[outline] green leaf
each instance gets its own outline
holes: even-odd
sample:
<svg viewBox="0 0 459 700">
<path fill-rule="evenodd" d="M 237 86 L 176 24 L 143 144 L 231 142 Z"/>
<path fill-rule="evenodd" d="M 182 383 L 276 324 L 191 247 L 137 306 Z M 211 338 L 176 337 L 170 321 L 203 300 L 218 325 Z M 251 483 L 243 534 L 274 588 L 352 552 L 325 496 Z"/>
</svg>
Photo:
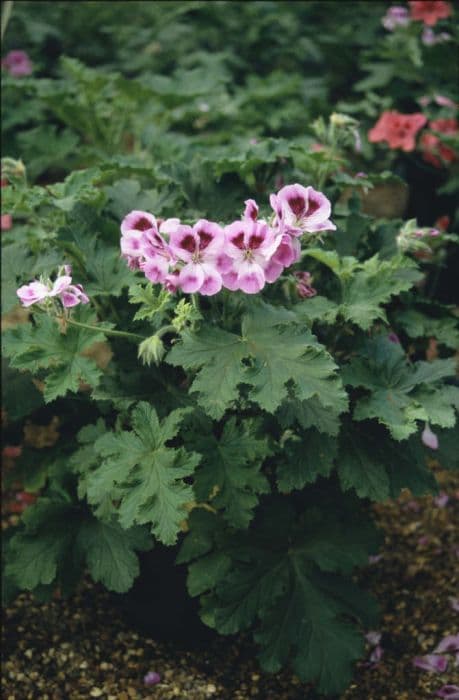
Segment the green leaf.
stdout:
<svg viewBox="0 0 459 700">
<path fill-rule="evenodd" d="M 96 386 L 102 373 L 93 360 L 82 356 L 82 352 L 96 343 L 105 340 L 102 324 L 100 333 L 74 326 L 68 326 L 66 333 L 61 332 L 56 321 L 46 316 L 38 318 L 35 326 L 25 324 L 4 333 L 5 352 L 11 359 L 11 366 L 20 370 L 28 370 L 33 373 L 42 368 L 48 370 L 45 379 L 44 399 L 47 403 L 60 396 L 64 396 L 68 391 L 77 392 L 82 381 L 92 387 Z M 89 320 L 90 316 L 82 312 L 84 320 Z"/>
<path fill-rule="evenodd" d="M 175 438 L 186 410 L 175 410 L 160 422 L 154 408 L 144 401 L 137 404 L 132 413 L 132 431 L 109 432 L 98 439 L 94 447 L 100 459 L 100 465 L 87 476 L 87 491 L 89 503 L 96 506 L 103 504 L 107 494 L 118 502 L 117 511 L 120 524 L 125 530 L 136 524 L 149 524 L 154 535 L 165 544 L 173 544 L 176 540 L 181 521 L 186 517 L 185 505 L 193 500 L 193 490 L 183 479 L 192 474 L 199 461 L 199 455 L 188 452 L 184 449 L 168 447 L 167 443 Z"/>
<path fill-rule="evenodd" d="M 376 319 L 386 320 L 385 312 L 381 307 L 392 297 L 410 289 L 422 276 L 418 271 L 416 265 L 402 261 L 396 258 L 389 261 L 380 261 L 376 255 L 360 265 L 358 270 L 344 284 L 343 299 L 339 312 L 344 319 L 351 321 L 364 330 L 368 330 Z"/>
<path fill-rule="evenodd" d="M 239 397 L 238 387 L 242 384 L 250 385 L 249 398 L 267 412 L 274 413 L 288 393 L 287 384 L 292 385 L 293 395 L 302 401 L 320 393 L 334 374 L 336 366 L 331 357 L 303 325 L 294 313 L 261 304 L 243 317 L 241 335 L 209 327 L 202 328 L 198 333 L 184 332 L 180 343 L 174 346 L 166 359 L 170 364 L 199 370 L 189 391 L 198 394 L 198 402 L 212 418 L 219 419 L 227 408 Z"/>
<path fill-rule="evenodd" d="M 320 296 L 316 296 L 299 303 L 295 307 L 295 311 L 298 315 L 306 320 L 310 324 L 316 321 L 323 323 L 334 323 L 338 310 L 337 304 L 326 297 Z"/>
<path fill-rule="evenodd" d="M 328 477 L 332 471 L 337 451 L 337 444 L 336 440 L 320 433 L 315 429 L 311 429 L 306 432 L 288 441 L 282 452 L 277 470 L 277 481 L 279 490 L 287 493 L 295 489 L 300 490 L 308 483 L 313 483 L 319 476 Z"/>
<path fill-rule="evenodd" d="M 372 449 L 371 441 L 366 440 L 362 432 L 348 431 L 344 433 L 340 445 L 340 451 L 337 460 L 337 470 L 343 492 L 353 488 L 360 498 L 368 498 L 374 501 L 384 501 L 390 496 L 390 481 L 385 466 Z"/>
<path fill-rule="evenodd" d="M 223 634 L 232 634 L 253 626 L 255 639 L 261 644 L 260 662 L 265 670 L 276 673 L 289 659 L 299 679 L 305 682 L 317 682 L 319 692 L 337 693 L 345 688 L 350 679 L 352 662 L 362 655 L 364 648 L 363 639 L 351 621 L 359 619 L 376 623 L 375 606 L 368 596 L 361 596 L 355 584 L 336 573 L 340 571 L 350 572 L 353 566 L 367 563 L 369 552 L 375 551 L 379 538 L 370 522 L 364 517 L 354 503 L 340 504 L 316 493 L 310 495 L 316 506 L 306 508 L 302 517 L 297 518 L 291 506 L 283 501 L 275 501 L 263 508 L 263 512 L 252 530 L 234 535 L 222 533 L 215 516 L 210 518 L 191 520 L 189 538 L 193 536 L 193 530 L 203 527 L 205 535 L 204 556 L 200 556 L 200 549 L 190 550 L 188 558 L 194 554 L 199 558 L 190 565 L 188 584 L 191 595 L 201 595 L 203 620 Z M 216 549 L 209 553 L 209 541 L 212 531 Z"/>
<path fill-rule="evenodd" d="M 9 544 L 8 560 L 5 572 L 21 590 L 32 590 L 38 586 L 52 584 L 58 577 L 63 575 L 62 569 L 66 561 L 66 553 L 71 552 L 78 521 L 78 514 L 72 504 L 67 502 L 41 498 L 37 503 L 27 509 L 23 517 L 25 528 L 14 535 Z"/>
<path fill-rule="evenodd" d="M 414 262 L 404 257 L 396 257 L 389 260 L 382 260 L 376 255 L 362 263 L 352 257 L 339 257 L 335 251 L 327 251 L 319 249 L 308 249 L 305 254 L 328 266 L 341 282 L 341 300 L 336 313 L 344 319 L 354 323 L 364 330 L 368 330 L 376 319 L 387 321 L 383 305 L 390 301 L 391 297 L 411 288 L 422 276 Z"/>
<path fill-rule="evenodd" d="M 270 492 L 269 483 L 261 470 L 264 459 L 271 454 L 266 438 L 262 439 L 255 437 L 256 426 L 247 420 L 238 425 L 235 418 L 230 418 L 225 424 L 221 437 L 218 439 L 211 434 L 198 436 L 190 442 L 193 448 L 202 454 L 201 465 L 196 469 L 194 490 L 198 501 L 209 501 L 216 508 L 223 511 L 223 516 L 227 522 L 237 528 L 247 528 L 253 516 L 254 509 L 258 503 L 258 495 Z"/>
<path fill-rule="evenodd" d="M 427 420 L 431 417 L 444 427 L 451 427 L 454 423 L 454 417 L 451 407 L 456 401 L 456 392 L 452 390 L 441 396 L 442 390 L 431 386 L 445 377 L 454 376 L 455 368 L 454 358 L 409 364 L 400 345 L 392 342 L 387 337 L 379 336 L 366 343 L 359 357 L 352 360 L 342 371 L 343 381 L 350 386 L 365 388 L 370 394 L 357 400 L 354 411 L 354 419 L 359 421 L 374 418 L 387 427 L 395 440 L 403 440 L 418 430 L 417 420 Z M 429 393 L 432 399 L 432 409 L 427 400 L 426 389 L 421 387 L 424 383 L 432 387 Z"/>
<path fill-rule="evenodd" d="M 166 315 L 172 304 L 171 294 L 166 290 L 150 283 L 143 285 L 134 285 L 129 288 L 129 302 L 132 304 L 141 304 L 141 306 L 136 312 L 134 316 L 134 320 L 142 320 L 147 319 L 153 321 L 155 327 L 159 327 Z"/>
<path fill-rule="evenodd" d="M 319 394 L 303 401 L 289 398 L 284 401 L 277 413 L 279 421 L 283 427 L 295 425 L 297 422 L 303 429 L 315 428 L 319 431 L 335 437 L 339 433 L 340 425 L 340 414 L 346 411 L 348 407 L 348 397 L 341 384 L 341 380 L 329 380 L 324 386 L 324 390 Z"/>
<path fill-rule="evenodd" d="M 459 331 L 457 319 L 451 316 L 440 318 L 430 318 L 424 314 L 413 309 L 395 313 L 395 324 L 400 325 L 410 338 L 435 338 L 439 344 L 454 350 L 459 346 Z"/>
<path fill-rule="evenodd" d="M 103 583 L 107 589 L 119 593 L 128 591 L 139 573 L 139 564 L 135 549 L 148 549 L 150 545 L 150 539 L 140 528 L 124 531 L 117 523 L 106 523 L 91 519 L 83 523 L 79 531 L 76 544 L 85 554 L 86 561 L 91 575 L 94 581 Z"/>
<path fill-rule="evenodd" d="M 85 267 L 85 271 L 90 280 L 85 286 L 85 290 L 90 297 L 97 296 L 110 296 L 119 297 L 122 293 L 124 288 L 131 284 L 134 278 L 134 274 L 120 257 L 119 251 L 108 249 L 106 245 L 95 248 L 93 254 L 88 256 Z"/>
</svg>

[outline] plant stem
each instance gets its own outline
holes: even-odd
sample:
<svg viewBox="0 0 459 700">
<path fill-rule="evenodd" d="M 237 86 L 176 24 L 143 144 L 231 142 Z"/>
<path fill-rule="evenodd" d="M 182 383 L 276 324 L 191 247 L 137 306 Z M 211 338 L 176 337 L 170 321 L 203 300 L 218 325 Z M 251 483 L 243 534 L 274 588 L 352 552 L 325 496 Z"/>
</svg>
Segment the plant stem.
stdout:
<svg viewBox="0 0 459 700">
<path fill-rule="evenodd" d="M 147 337 L 140 335 L 127 332 L 114 330 L 83 323 L 75 321 L 71 319 L 65 319 L 65 322 L 71 325 L 78 327 L 83 328 L 97 332 L 102 333 L 108 336 L 118 337 L 122 337 L 136 342 L 145 340 Z"/>
<path fill-rule="evenodd" d="M 11 16 L 13 5 L 13 0 L 4 0 L 3 7 L 1 19 L 1 38 L 2 42 L 8 24 Z"/>
</svg>

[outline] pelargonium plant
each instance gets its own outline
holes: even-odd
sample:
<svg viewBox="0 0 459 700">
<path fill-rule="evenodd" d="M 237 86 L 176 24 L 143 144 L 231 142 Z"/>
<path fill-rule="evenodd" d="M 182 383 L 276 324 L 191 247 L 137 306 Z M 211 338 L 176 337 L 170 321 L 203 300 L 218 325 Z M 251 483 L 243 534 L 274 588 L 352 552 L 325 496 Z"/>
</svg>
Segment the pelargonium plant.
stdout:
<svg viewBox="0 0 459 700">
<path fill-rule="evenodd" d="M 81 264 L 81 254 L 73 244 L 66 247 L 80 271 L 75 277 L 69 262 L 62 262 L 54 279 L 43 274 L 16 290 L 22 306 L 33 314 L 33 322 L 5 332 L 5 347 L 12 369 L 33 373 L 46 403 L 60 402 L 71 391 L 91 408 L 79 432 L 47 468 L 42 494 L 24 510 L 22 527 L 8 542 L 6 574 L 9 590 L 34 590 L 42 596 L 56 587 L 68 594 L 86 566 L 95 580 L 118 592 L 128 591 L 139 571 L 136 552 L 151 548 L 154 541 L 177 548 L 176 561 L 189 567 L 188 592 L 200 598 L 203 622 L 224 635 L 251 629 L 260 648 L 260 663 L 268 671 L 277 671 L 289 660 L 301 680 L 315 682 L 324 693 L 337 693 L 349 681 L 352 662 L 364 654 L 365 630 L 377 623 L 376 605 L 351 579 L 352 572 L 377 554 L 379 540 L 367 503 L 397 496 L 404 487 L 418 494 L 437 488 L 425 458 L 441 451 L 445 430 L 454 424 L 458 390 L 450 382 L 454 372 L 454 359 L 412 360 L 405 352 L 410 320 L 392 299 L 414 293 L 424 277 L 414 257 L 442 244 L 443 232 L 410 221 L 400 228 L 391 257 L 382 260 L 377 254 L 363 261 L 335 251 L 346 232 L 334 220 L 330 199 L 313 185 L 287 184 L 269 198 L 270 209 L 247 198 L 242 216 L 230 222 L 202 219 L 186 223 L 136 208 L 125 213 L 120 223 L 120 251 L 125 268 L 111 273 L 114 285 L 129 286 L 130 303 L 139 306 L 134 316 L 125 309 L 112 316 Z M 95 255 L 89 242 L 93 225 L 80 220 L 79 242 Z M 101 365 L 93 348 L 109 344 L 110 362 Z"/>
<path fill-rule="evenodd" d="M 168 548 L 179 570 L 187 569 L 187 594 L 199 601 L 200 618 L 218 634 L 252 634 L 263 670 L 275 672 L 288 665 L 302 682 L 315 684 L 320 693 L 339 695 L 351 680 L 354 662 L 365 657 L 365 640 L 374 645 L 369 663 L 385 663 L 378 637 L 378 604 L 359 584 L 359 569 L 380 563 L 380 539 L 371 504 L 394 499 L 406 488 L 415 496 L 438 492 L 436 469 L 457 466 L 456 410 L 459 402 L 454 353 L 459 343 L 456 311 L 443 289 L 459 219 L 450 200 L 457 187 L 457 107 L 455 61 L 447 59 L 454 39 L 452 3 L 403 2 L 377 16 L 372 3 L 362 3 L 356 16 L 359 50 L 355 52 L 355 32 L 348 32 L 346 3 L 337 3 L 333 14 L 323 3 L 275 3 L 282 32 L 269 28 L 263 3 L 179 3 L 165 24 L 162 3 L 139 3 L 134 17 L 128 3 L 98 3 L 98 22 L 88 26 L 84 3 L 42 5 L 38 32 L 28 3 L 15 3 L 6 50 L 20 45 L 16 27 L 26 27 L 36 71 L 20 55 L 3 67 L 7 113 L 3 130 L 7 156 L 2 162 L 3 346 L 6 483 L 20 485 L 14 500 L 16 523 L 5 534 L 4 600 L 27 590 L 40 600 L 71 595 L 86 575 L 118 594 L 126 594 L 143 575 L 144 556 L 157 565 L 155 576 L 169 580 L 177 569 L 164 570 L 161 554 Z M 395 213 L 375 200 L 379 190 L 391 205 L 406 181 L 413 186 Z M 48 56 L 48 37 L 63 37 L 73 56 Z M 78 28 L 78 42 L 55 30 L 56 16 L 67 26 L 67 12 Z M 142 612 L 154 619 L 167 607 L 161 598 Z M 220 52 L 203 51 L 203 32 Z M 342 74 L 335 59 L 340 50 L 347 56 Z M 144 684 L 157 684 L 160 675 L 150 670 Z M 226 29 L 251 26 L 250 34 Z M 147 26 L 155 41 L 144 44 Z"/>
</svg>

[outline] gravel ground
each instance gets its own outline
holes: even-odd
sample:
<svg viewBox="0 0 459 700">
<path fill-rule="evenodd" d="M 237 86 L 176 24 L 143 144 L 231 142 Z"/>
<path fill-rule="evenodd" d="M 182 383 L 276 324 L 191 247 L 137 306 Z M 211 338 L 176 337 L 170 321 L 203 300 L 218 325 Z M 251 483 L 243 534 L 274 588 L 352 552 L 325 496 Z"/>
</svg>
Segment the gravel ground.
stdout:
<svg viewBox="0 0 459 700">
<path fill-rule="evenodd" d="M 253 647 L 248 638 L 215 638 L 200 648 L 179 648 L 176 643 L 158 641 L 130 626 L 117 603 L 119 599 L 87 581 L 75 596 L 67 601 L 57 598 L 48 604 L 38 604 L 28 595 L 22 595 L 4 614 L 3 637 L 3 699 L 8 700 L 80 700 L 94 698 L 106 700 L 152 699 L 215 700 L 317 700 L 319 696 L 289 673 L 264 675 L 257 666 Z M 458 565 L 459 477 L 438 472 L 443 492 L 450 497 L 413 499 L 407 494 L 395 502 L 375 507 L 379 524 L 385 532 L 385 543 L 381 558 L 362 571 L 359 578 L 378 598 L 383 612 L 381 628 L 382 659 L 377 664 L 361 663 L 356 669 L 354 682 L 341 700 L 428 700 L 445 684 L 459 683 L 459 671 L 451 654 L 448 673 L 436 674 L 413 667 L 412 657 L 430 653 L 442 638 L 458 631 L 459 614 L 453 610 L 450 598 L 458 597 Z M 146 687 L 143 678 L 148 671 L 160 673 L 161 680 L 156 686 Z"/>
</svg>

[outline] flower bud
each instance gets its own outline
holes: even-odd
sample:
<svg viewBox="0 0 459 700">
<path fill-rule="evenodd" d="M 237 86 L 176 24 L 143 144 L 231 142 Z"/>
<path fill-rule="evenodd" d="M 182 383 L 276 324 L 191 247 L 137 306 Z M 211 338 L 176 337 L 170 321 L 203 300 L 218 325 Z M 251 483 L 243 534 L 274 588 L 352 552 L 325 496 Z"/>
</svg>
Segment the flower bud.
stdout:
<svg viewBox="0 0 459 700">
<path fill-rule="evenodd" d="M 138 358 L 142 360 L 143 364 L 149 366 L 153 362 L 158 366 L 161 362 L 165 353 L 165 347 L 161 340 L 157 335 L 153 335 L 141 342 L 138 348 Z"/>
</svg>

